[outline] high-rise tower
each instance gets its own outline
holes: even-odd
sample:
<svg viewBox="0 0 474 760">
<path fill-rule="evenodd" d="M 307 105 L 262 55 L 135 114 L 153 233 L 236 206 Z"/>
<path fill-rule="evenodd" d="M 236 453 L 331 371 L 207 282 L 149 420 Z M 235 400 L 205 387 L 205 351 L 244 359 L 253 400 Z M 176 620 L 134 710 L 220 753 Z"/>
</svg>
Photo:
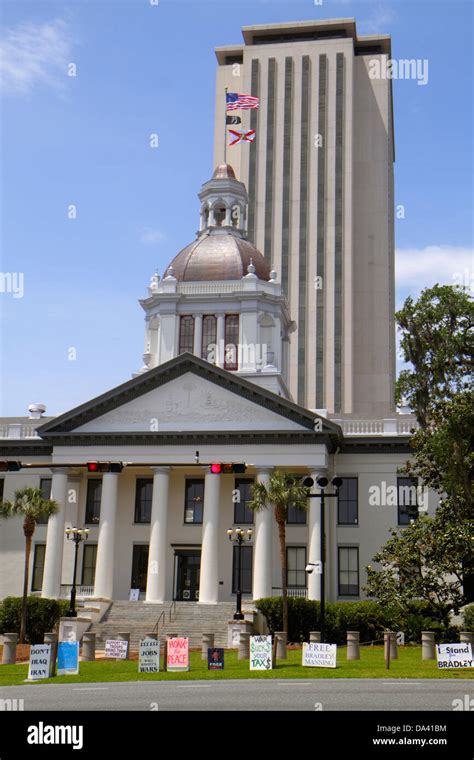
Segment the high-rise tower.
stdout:
<svg viewBox="0 0 474 760">
<path fill-rule="evenodd" d="M 357 37 L 355 20 L 334 20 L 243 27 L 244 44 L 216 48 L 217 73 L 214 164 L 222 162 L 224 154 L 225 89 L 260 97 L 260 109 L 240 112 L 243 128 L 256 129 L 256 144 L 240 144 L 227 148 L 227 156 L 249 193 L 248 235 L 280 275 L 298 331 L 290 346 L 289 381 L 293 399 L 311 409 L 326 409 L 331 416 L 383 417 L 392 413 L 395 369 L 393 197 L 393 166 L 394 154 L 391 80 L 383 74 L 385 61 L 390 58 L 391 48 L 389 36 Z"/>
</svg>

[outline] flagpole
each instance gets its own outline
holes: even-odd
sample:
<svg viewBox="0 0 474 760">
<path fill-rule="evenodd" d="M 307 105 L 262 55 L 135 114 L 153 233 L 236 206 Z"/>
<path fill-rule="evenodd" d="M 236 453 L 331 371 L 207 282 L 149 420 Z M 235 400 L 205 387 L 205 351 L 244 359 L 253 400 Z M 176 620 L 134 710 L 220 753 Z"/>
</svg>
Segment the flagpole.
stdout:
<svg viewBox="0 0 474 760">
<path fill-rule="evenodd" d="M 228 89 L 229 88 L 225 87 L 225 101 L 224 122 L 224 163 L 227 163 L 226 157 L 227 153 L 227 127 L 226 123 L 227 113 L 227 95 Z"/>
</svg>

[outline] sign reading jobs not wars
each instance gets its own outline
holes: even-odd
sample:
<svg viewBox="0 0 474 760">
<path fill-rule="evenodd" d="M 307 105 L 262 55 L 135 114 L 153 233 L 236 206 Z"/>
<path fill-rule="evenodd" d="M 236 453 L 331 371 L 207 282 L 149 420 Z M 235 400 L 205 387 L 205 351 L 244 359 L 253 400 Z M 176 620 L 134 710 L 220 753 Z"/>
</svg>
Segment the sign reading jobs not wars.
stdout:
<svg viewBox="0 0 474 760">
<path fill-rule="evenodd" d="M 311 642 L 309 643 L 303 643 L 302 658 L 302 665 L 306 667 L 313 667 L 336 668 L 337 652 L 337 645 L 333 644 Z"/>
<path fill-rule="evenodd" d="M 189 671 L 189 639 L 181 637 L 167 639 L 167 671 Z"/>
<path fill-rule="evenodd" d="M 143 673 L 154 672 L 159 672 L 160 668 L 160 642 L 154 639 L 147 640 L 141 640 L 139 643 L 139 672 Z"/>
<path fill-rule="evenodd" d="M 32 645 L 30 648 L 30 656 L 28 676 L 28 680 L 36 680 L 50 677 L 51 673 L 51 644 L 44 644 L 40 645 Z"/>
<path fill-rule="evenodd" d="M 445 668 L 457 669 L 464 668 L 470 668 L 474 667 L 471 646 L 469 643 L 462 643 L 458 644 L 441 644 L 436 647 L 438 669 Z"/>
<path fill-rule="evenodd" d="M 250 636 L 250 670 L 268 670 L 272 669 L 272 639 L 270 635 Z"/>
</svg>

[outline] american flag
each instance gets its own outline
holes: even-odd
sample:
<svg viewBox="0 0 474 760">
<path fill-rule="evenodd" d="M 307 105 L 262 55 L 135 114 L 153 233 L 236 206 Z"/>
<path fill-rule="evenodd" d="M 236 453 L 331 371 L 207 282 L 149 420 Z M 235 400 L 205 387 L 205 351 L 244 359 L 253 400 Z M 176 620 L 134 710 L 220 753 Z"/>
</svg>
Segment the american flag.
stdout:
<svg viewBox="0 0 474 760">
<path fill-rule="evenodd" d="M 259 98 L 250 95 L 231 92 L 226 92 L 226 111 L 244 109 L 255 109 L 259 107 Z"/>
</svg>

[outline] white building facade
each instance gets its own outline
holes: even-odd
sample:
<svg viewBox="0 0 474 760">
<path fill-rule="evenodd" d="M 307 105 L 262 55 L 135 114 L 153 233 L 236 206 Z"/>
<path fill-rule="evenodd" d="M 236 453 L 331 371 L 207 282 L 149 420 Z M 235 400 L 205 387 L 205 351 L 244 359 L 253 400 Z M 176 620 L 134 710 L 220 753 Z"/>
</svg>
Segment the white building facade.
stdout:
<svg viewBox="0 0 474 760">
<path fill-rule="evenodd" d="M 72 582 L 74 547 L 64 536 L 67 526 L 89 527 L 91 536 L 80 548 L 78 574 L 79 596 L 107 600 L 128 600 L 131 589 L 139 589 L 140 599 L 159 604 L 171 600 L 208 604 L 232 601 L 236 591 L 237 556 L 226 530 L 237 527 L 254 531 L 243 549 L 242 589 L 248 601 L 282 593 L 277 529 L 272 509 L 253 514 L 247 505 L 255 480 L 266 482 L 277 469 L 302 476 L 339 475 L 344 479 L 338 499 L 327 499 L 326 590 L 328 600 L 355 600 L 364 598 L 365 567 L 387 539 L 389 528 L 416 518 L 418 508 L 433 512 L 436 503 L 413 489 L 396 471 L 407 459 L 412 416 L 402 413 L 367 419 L 331 415 L 295 404 L 290 394 L 291 344 L 296 328 L 276 271 L 248 239 L 248 201 L 246 189 L 228 164 L 221 164 L 200 191 L 200 227 L 196 239 L 172 260 L 162 279 L 155 273 L 141 305 L 145 313 L 144 365 L 132 379 L 56 418 L 44 418 L 41 405 L 30 406 L 31 417 L 0 419 L 0 461 L 22 462 L 19 471 L 0 473 L 0 497 L 13 500 L 15 491 L 26 485 L 39 487 L 59 503 L 59 512 L 35 529 L 30 590 L 45 597 L 66 597 Z M 321 561 L 320 499 L 310 499 L 307 512 L 289 509 L 287 532 L 288 583 L 291 595 L 319 599 L 320 576 L 304 572 L 307 564 Z M 22 593 L 24 541 L 20 518 L 0 521 L 0 598 Z M 245 463 L 245 473 L 211 474 L 210 462 Z M 123 464 L 114 471 L 90 471 L 90 462 Z"/>
</svg>

